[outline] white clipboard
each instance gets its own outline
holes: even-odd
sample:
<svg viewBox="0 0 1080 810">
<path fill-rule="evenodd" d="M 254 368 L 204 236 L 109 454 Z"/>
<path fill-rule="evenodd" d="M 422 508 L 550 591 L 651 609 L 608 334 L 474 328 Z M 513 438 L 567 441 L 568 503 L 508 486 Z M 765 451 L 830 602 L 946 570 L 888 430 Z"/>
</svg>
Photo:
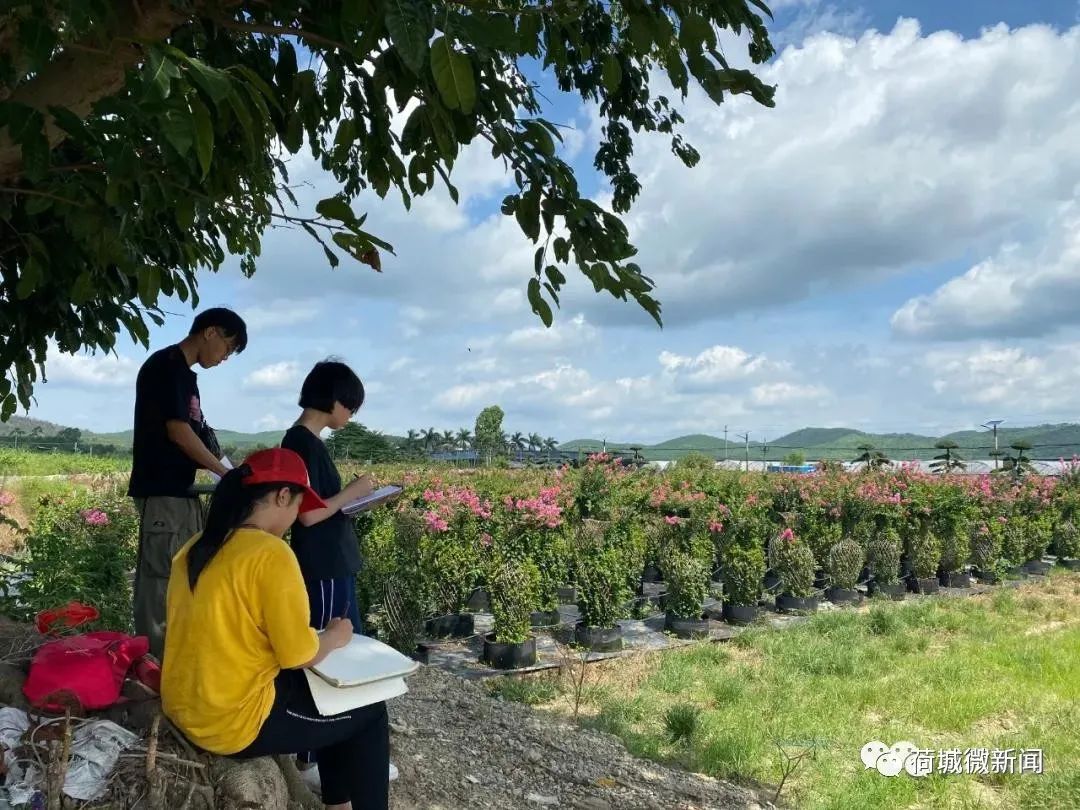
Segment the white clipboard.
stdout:
<svg viewBox="0 0 1080 810">
<path fill-rule="evenodd" d="M 341 512 L 346 515 L 351 515 L 374 508 L 400 495 L 403 491 L 403 487 L 396 485 L 386 485 L 362 497 L 349 502 L 341 508 Z"/>
<path fill-rule="evenodd" d="M 403 678 L 414 673 L 419 667 L 419 663 L 380 641 L 366 636 L 354 634 L 346 646 L 333 651 L 320 663 L 310 668 L 314 673 L 332 686 L 344 689 L 358 687 L 393 678 Z"/>
</svg>

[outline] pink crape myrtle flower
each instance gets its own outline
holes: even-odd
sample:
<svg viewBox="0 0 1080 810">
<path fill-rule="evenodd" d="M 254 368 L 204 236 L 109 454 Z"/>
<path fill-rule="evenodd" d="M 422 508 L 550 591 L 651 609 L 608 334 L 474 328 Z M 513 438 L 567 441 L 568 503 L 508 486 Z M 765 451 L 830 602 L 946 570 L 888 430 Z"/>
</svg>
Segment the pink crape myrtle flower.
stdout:
<svg viewBox="0 0 1080 810">
<path fill-rule="evenodd" d="M 80 515 L 88 525 L 97 526 L 107 525 L 110 522 L 108 516 L 103 510 L 95 509 L 84 510 L 80 511 Z"/>
<path fill-rule="evenodd" d="M 708 523 L 709 531 L 717 534 L 723 532 L 723 524 L 719 521 L 713 520 Z"/>
<path fill-rule="evenodd" d="M 670 525 L 680 525 L 683 523 L 683 519 L 678 516 L 672 515 L 663 517 L 665 522 Z"/>
<path fill-rule="evenodd" d="M 9 506 L 14 503 L 15 499 L 14 495 L 12 493 L 4 491 L 0 491 L 0 507 L 4 507 Z"/>
<path fill-rule="evenodd" d="M 795 540 L 795 536 L 793 531 L 790 527 L 786 527 L 780 534 L 779 539 L 785 541 L 792 544 Z"/>
<path fill-rule="evenodd" d="M 440 532 L 448 531 L 449 525 L 437 512 L 429 511 L 424 514 L 424 518 L 426 526 L 429 531 Z"/>
</svg>

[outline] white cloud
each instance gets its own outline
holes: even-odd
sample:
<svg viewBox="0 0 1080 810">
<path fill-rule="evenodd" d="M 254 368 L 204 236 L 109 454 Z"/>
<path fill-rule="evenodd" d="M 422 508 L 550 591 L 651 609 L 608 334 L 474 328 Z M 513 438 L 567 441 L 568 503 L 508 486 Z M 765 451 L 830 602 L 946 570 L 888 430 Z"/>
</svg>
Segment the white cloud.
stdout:
<svg viewBox="0 0 1080 810">
<path fill-rule="evenodd" d="M 55 345 L 50 345 L 46 376 L 49 384 L 85 388 L 106 388 L 133 387 L 139 366 L 134 360 L 123 355 L 103 354 L 71 354 L 61 353 Z"/>
<path fill-rule="evenodd" d="M 1075 404 L 1075 392 L 1080 382 L 1080 343 L 1066 343 L 1030 350 L 987 342 L 969 350 L 959 349 L 944 349 L 928 353 L 924 364 L 932 379 L 933 390 L 943 400 L 965 405 L 1006 406 L 1014 412 L 1018 404 L 1026 410 L 1035 402 L 1040 410 L 1051 411 L 1057 408 L 1072 408 Z"/>
<path fill-rule="evenodd" d="M 671 373 L 683 375 L 686 381 L 700 385 L 707 385 L 734 380 L 777 367 L 763 356 L 754 356 L 739 347 L 720 345 L 716 345 L 706 349 L 693 357 L 680 355 L 666 350 L 660 353 L 659 361 L 664 370 Z"/>
<path fill-rule="evenodd" d="M 780 405 L 796 408 L 810 401 L 818 401 L 828 398 L 829 394 L 828 390 L 818 385 L 805 385 L 786 382 L 775 382 L 754 386 L 751 390 L 751 399 L 753 404 L 764 407 L 770 407 Z"/>
<path fill-rule="evenodd" d="M 947 282 L 932 293 L 909 300 L 892 317 L 893 330 L 902 336 L 949 339 L 985 336 L 1020 336 L 1045 334 L 1065 324 L 1080 322 L 1080 206 L 1072 202 L 1063 206 L 1051 225 L 1051 232 L 1044 243 L 1010 244 L 1001 248 L 996 255 L 977 264 L 964 274 Z"/>
<path fill-rule="evenodd" d="M 765 81 L 778 85 L 775 109 L 765 109 L 740 96 L 716 107 L 695 90 L 687 101 L 686 137 L 702 151 L 702 162 L 691 171 L 678 165 L 661 137 L 639 137 L 634 161 L 645 189 L 628 219 L 643 270 L 655 280 L 666 322 L 682 325 L 816 297 L 921 266 L 988 252 L 1021 235 L 1037 238 L 1060 204 L 1073 198 L 1080 179 L 1080 106 L 1075 103 L 1075 88 L 1080 85 L 1080 27 L 1060 33 L 1041 25 L 1011 31 L 999 25 L 970 40 L 946 31 L 923 36 L 916 21 L 903 20 L 889 33 L 868 32 L 856 38 L 821 33 L 785 51 L 761 72 Z M 564 304 L 585 313 L 592 323 L 647 323 L 633 307 L 609 302 L 580 282 Z"/>
<path fill-rule="evenodd" d="M 264 303 L 244 308 L 240 313 L 251 331 L 272 330 L 308 323 L 316 319 L 324 307 L 317 299 L 274 299 Z"/>
<path fill-rule="evenodd" d="M 247 376 L 244 380 L 244 385 L 249 388 L 256 389 L 279 390 L 287 390 L 298 389 L 299 365 L 294 361 L 282 361 L 261 367 Z"/>
</svg>

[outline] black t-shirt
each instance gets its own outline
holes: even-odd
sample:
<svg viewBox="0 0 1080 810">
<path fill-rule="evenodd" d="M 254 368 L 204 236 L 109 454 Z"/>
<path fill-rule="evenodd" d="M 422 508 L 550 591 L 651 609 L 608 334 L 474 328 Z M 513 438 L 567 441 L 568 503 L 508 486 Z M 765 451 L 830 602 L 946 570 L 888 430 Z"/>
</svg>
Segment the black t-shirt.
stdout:
<svg viewBox="0 0 1080 810">
<path fill-rule="evenodd" d="M 145 361 L 137 376 L 134 416 L 133 461 L 128 493 L 130 497 L 142 498 L 155 496 L 188 497 L 198 466 L 167 435 L 166 422 L 173 420 L 186 420 L 196 432 L 203 421 L 196 373 L 191 371 L 179 346 L 171 346 L 154 353 Z"/>
<path fill-rule="evenodd" d="M 290 542 L 298 560 L 303 577 L 308 581 L 352 576 L 359 571 L 362 563 L 357 538 L 350 518 L 339 512 L 320 523 L 307 527 L 298 522 L 292 525 Z M 295 425 L 287 431 L 281 443 L 282 447 L 298 453 L 307 465 L 311 488 L 324 499 L 337 495 L 342 489 L 340 476 L 325 446 L 318 436 L 302 425 Z"/>
</svg>

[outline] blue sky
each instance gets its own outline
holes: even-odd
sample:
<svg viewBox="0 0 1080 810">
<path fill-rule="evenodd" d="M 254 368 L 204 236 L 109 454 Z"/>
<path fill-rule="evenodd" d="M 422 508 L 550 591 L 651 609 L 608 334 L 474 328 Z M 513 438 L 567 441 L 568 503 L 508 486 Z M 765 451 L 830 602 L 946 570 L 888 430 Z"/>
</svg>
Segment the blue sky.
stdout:
<svg viewBox="0 0 1080 810">
<path fill-rule="evenodd" d="M 406 213 L 397 201 L 363 197 L 354 206 L 369 213 L 368 225 L 396 245 L 381 275 L 352 264 L 329 270 L 319 248 L 302 235 L 280 230 L 268 235 L 257 275 L 245 280 L 234 263 L 201 283 L 202 306 L 230 305 L 251 320 L 250 350 L 200 377 L 206 415 L 215 426 L 239 430 L 284 429 L 295 417 L 298 386 L 310 364 L 332 353 L 349 361 L 364 378 L 370 397 L 357 419 L 380 430 L 471 427 L 482 406 L 501 404 L 507 430 L 652 442 L 691 432 L 747 431 L 765 440 L 807 425 L 934 433 L 969 428 L 994 417 L 1014 425 L 1077 419 L 1075 389 L 1080 380 L 1080 210 L 1075 199 L 1080 176 L 1080 33 L 1077 2 L 937 2 L 780 0 L 771 30 L 782 52 L 763 72 L 779 88 L 775 110 L 737 99 L 716 107 L 696 91 L 684 101 L 685 133 L 704 158 L 694 171 L 677 164 L 663 138 L 638 138 L 634 164 L 646 188 L 627 221 L 664 308 L 664 330 L 631 305 L 600 297 L 574 277 L 552 329 L 544 330 L 524 302 L 533 248 L 497 210 L 508 180 L 482 149 L 467 149 L 452 174 L 464 197 L 458 207 L 436 192 Z M 32 416 L 98 431 L 130 427 L 134 376 L 146 352 L 122 343 L 117 356 L 51 356 Z M 590 166 L 599 131 L 595 113 L 554 92 L 549 117 L 568 126 L 564 150 L 589 192 L 604 200 L 606 187 Z M 177 301 L 165 328 L 152 331 L 152 349 L 185 335 L 193 313 Z M 292 170 L 312 183 L 302 207 L 336 190 L 307 160 Z"/>
</svg>

